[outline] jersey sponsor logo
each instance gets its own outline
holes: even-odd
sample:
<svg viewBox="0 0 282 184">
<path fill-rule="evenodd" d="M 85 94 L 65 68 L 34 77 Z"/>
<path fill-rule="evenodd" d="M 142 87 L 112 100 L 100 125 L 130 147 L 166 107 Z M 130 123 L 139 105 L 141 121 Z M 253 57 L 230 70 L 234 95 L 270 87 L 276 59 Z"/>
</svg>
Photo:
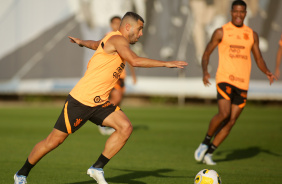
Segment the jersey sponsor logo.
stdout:
<svg viewBox="0 0 282 184">
<path fill-rule="evenodd" d="M 113 78 L 119 79 L 121 74 L 125 67 L 125 65 L 126 64 L 122 63 L 120 65 L 113 74 Z"/>
<path fill-rule="evenodd" d="M 100 96 L 96 96 L 94 99 L 95 104 L 96 103 L 99 103 L 101 101 L 101 97 Z"/>
<path fill-rule="evenodd" d="M 229 53 L 229 57 L 233 59 L 242 59 L 247 60 L 248 58 L 248 56 L 246 55 L 239 54 L 242 52 L 240 51 L 245 49 L 245 48 L 244 46 L 236 45 L 230 45 Z"/>
<path fill-rule="evenodd" d="M 230 48 L 233 49 L 245 49 L 245 46 L 237 45 L 230 45 Z"/>
<path fill-rule="evenodd" d="M 75 128 L 76 127 L 82 122 L 82 119 L 79 118 L 75 120 L 77 121 L 74 123 Z"/>
<path fill-rule="evenodd" d="M 237 77 L 233 75 L 229 75 L 229 79 L 232 81 L 236 81 L 244 83 L 245 81 L 243 78 Z"/>
</svg>

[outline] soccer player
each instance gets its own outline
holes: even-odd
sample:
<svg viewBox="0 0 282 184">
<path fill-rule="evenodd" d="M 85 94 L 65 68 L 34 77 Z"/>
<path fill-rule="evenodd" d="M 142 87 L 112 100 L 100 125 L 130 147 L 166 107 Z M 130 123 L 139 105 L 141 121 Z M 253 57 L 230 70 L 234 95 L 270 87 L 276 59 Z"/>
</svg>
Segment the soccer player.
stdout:
<svg viewBox="0 0 282 184">
<path fill-rule="evenodd" d="M 52 131 L 46 138 L 35 145 L 22 168 L 14 175 L 15 184 L 21 184 L 26 183 L 26 178 L 31 170 L 44 156 L 64 142 L 66 138 L 80 128 L 89 120 L 95 124 L 112 127 L 116 130 L 106 141 L 104 150 L 96 162 L 87 170 L 87 174 L 94 179 L 100 184 L 107 184 L 104 175 L 103 169 L 110 159 L 120 151 L 127 141 L 133 130 L 131 122 L 120 108 L 108 101 L 108 96 L 118 79 L 124 68 L 124 60 L 135 67 L 157 67 L 182 68 L 188 64 L 183 61 L 162 61 L 139 57 L 130 49 L 129 44 L 135 44 L 143 34 L 142 32 L 144 24 L 144 19 L 137 14 L 132 12 L 127 12 L 122 19 L 121 25 L 119 31 L 108 34 L 101 41 L 83 41 L 70 37 L 71 41 L 83 46 L 96 50 L 89 62 L 85 74 L 71 91 L 67 98 L 62 111 Z"/>
<path fill-rule="evenodd" d="M 249 84 L 251 68 L 251 56 L 250 52 L 252 51 L 257 65 L 262 72 L 265 73 L 271 84 L 272 84 L 275 77 L 268 69 L 262 56 L 259 47 L 259 39 L 257 33 L 243 23 L 247 12 L 246 11 L 247 6 L 245 2 L 241 0 L 236 0 L 232 2 L 231 11 L 231 16 L 232 20 L 220 28 L 216 29 L 213 34 L 209 43 L 208 43 L 202 58 L 203 82 L 205 86 L 209 86 L 210 84 L 209 80 L 210 76 L 208 69 L 209 58 L 214 49 L 218 46 L 219 58 L 219 62 L 216 77 L 218 112 L 211 120 L 208 129 L 207 133 L 203 141 L 196 150 L 194 156 L 197 161 L 202 161 L 208 165 L 213 165 L 217 164 L 212 159 L 212 154 L 216 149 L 225 139 L 229 134 L 237 119 L 241 113 L 246 103 L 247 95 Z M 227 122 L 220 130 L 219 128 L 222 122 Z M 212 136 L 214 136 L 214 138 L 211 143 Z"/>
<path fill-rule="evenodd" d="M 116 105 L 120 105 L 125 89 L 124 82 L 126 75 L 126 74 L 125 70 L 123 70 L 118 81 L 114 87 L 110 94 L 110 102 Z M 110 24 L 112 31 L 117 31 L 120 25 L 121 19 L 119 16 L 115 16 L 111 18 L 110 23 Z M 129 66 L 132 76 L 134 85 L 136 82 L 136 77 L 134 69 L 130 64 Z"/>
<path fill-rule="evenodd" d="M 125 83 L 126 73 L 125 69 L 124 69 L 120 76 L 118 81 L 112 90 L 109 97 L 110 102 L 118 106 L 119 106 L 122 100 L 125 90 Z M 112 31 L 118 31 L 121 21 L 121 17 L 117 16 L 115 16 L 110 19 L 110 26 Z M 115 131 L 114 129 L 110 127 L 98 126 L 98 128 L 99 132 L 103 135 L 110 135 Z M 136 77 L 134 67 L 130 66 L 132 65 L 127 65 L 129 68 L 130 69 L 134 85 L 136 82 Z"/>
<path fill-rule="evenodd" d="M 279 47 L 277 52 L 276 63 L 275 71 L 275 75 L 278 79 L 280 76 L 280 65 L 282 57 L 282 33 L 281 36 L 279 43 Z"/>
<path fill-rule="evenodd" d="M 114 16 L 110 19 L 110 23 L 111 31 L 118 31 L 120 26 L 121 21 L 121 17 L 118 16 Z"/>
</svg>

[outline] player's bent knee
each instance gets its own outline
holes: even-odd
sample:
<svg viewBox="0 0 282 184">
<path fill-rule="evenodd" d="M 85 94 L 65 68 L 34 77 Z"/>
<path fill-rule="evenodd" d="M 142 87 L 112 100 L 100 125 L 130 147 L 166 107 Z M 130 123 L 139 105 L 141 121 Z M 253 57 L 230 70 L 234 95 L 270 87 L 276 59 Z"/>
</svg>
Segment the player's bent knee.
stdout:
<svg viewBox="0 0 282 184">
<path fill-rule="evenodd" d="M 236 119 L 230 119 L 229 124 L 228 122 L 229 126 L 233 127 L 235 125 L 236 121 Z"/>
<path fill-rule="evenodd" d="M 131 123 L 129 122 L 125 122 L 127 123 L 123 123 L 119 131 L 122 132 L 120 133 L 124 135 L 122 136 L 129 137 L 130 136 L 133 130 L 133 127 Z"/>
<path fill-rule="evenodd" d="M 225 119 L 229 117 L 230 116 L 230 112 L 226 111 L 222 112 L 220 112 L 219 114 L 223 120 L 224 119 Z"/>
<path fill-rule="evenodd" d="M 61 138 L 47 138 L 45 141 L 45 146 L 48 147 L 46 148 L 51 150 L 54 149 L 64 142 L 65 139 Z"/>
<path fill-rule="evenodd" d="M 47 141 L 49 142 L 45 142 L 47 143 L 45 144 L 47 148 L 47 149 L 52 150 L 59 146 L 63 141 Z"/>
</svg>

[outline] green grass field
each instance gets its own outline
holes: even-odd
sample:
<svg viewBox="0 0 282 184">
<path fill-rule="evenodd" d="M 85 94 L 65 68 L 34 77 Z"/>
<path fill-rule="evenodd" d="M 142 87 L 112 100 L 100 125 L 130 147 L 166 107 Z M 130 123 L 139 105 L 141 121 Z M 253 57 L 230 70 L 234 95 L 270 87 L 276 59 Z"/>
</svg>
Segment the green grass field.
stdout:
<svg viewBox="0 0 282 184">
<path fill-rule="evenodd" d="M 216 170 L 221 176 L 223 184 L 254 184 L 281 183 L 282 155 L 282 107 L 258 106 L 248 104 L 238 120 L 230 135 L 214 154 L 214 160 L 219 164 L 215 166 L 208 166 L 194 161 L 194 151 L 203 139 L 207 129 L 210 118 L 217 112 L 217 107 L 213 105 L 198 105 L 181 107 L 169 106 L 123 107 L 124 111 L 131 120 L 134 127 L 134 132 L 125 146 L 108 164 L 104 169 L 106 179 L 109 183 L 120 184 L 193 184 L 194 178 L 198 171 L 206 168 Z M 34 145 L 39 141 L 45 138 L 51 130 L 61 111 L 61 107 L 55 106 L 27 106 L 14 107 L 0 107 L 1 126 L 0 131 L 1 144 L 0 171 L 0 184 L 6 184 L 13 183 L 13 175 L 23 164 Z M 38 163 L 31 172 L 28 178 L 28 184 L 86 184 L 95 183 L 86 173 L 87 169 L 93 164 L 101 153 L 107 137 L 101 135 L 94 124 L 89 122 L 77 132 L 69 137 L 60 147 L 49 154 Z"/>
</svg>

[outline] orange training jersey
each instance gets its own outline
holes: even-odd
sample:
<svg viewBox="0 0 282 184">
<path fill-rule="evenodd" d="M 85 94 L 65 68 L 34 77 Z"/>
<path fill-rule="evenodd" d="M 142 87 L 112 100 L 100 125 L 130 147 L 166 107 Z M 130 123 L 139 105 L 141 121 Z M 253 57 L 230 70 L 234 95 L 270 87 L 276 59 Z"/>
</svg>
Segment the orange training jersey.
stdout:
<svg viewBox="0 0 282 184">
<path fill-rule="evenodd" d="M 77 100 L 83 104 L 89 106 L 93 107 L 104 103 L 108 100 L 109 94 L 112 89 L 115 85 L 121 74 L 124 69 L 125 65 L 123 60 L 118 54 L 112 55 L 105 53 L 103 48 L 107 41 L 111 36 L 118 35 L 123 35 L 118 31 L 112 32 L 108 34 L 102 39 L 98 48 L 90 60 L 88 64 L 87 69 L 84 75 L 72 90 L 71 89 L 70 95 Z"/>
<path fill-rule="evenodd" d="M 253 30 L 244 24 L 242 27 L 238 27 L 234 26 L 231 22 L 223 25 L 223 37 L 221 41 L 218 46 L 219 60 L 218 67 L 216 75 L 216 83 L 226 82 L 239 88 L 244 90 L 248 90 L 250 77 L 251 67 L 251 50 L 254 42 L 253 35 Z"/>
<path fill-rule="evenodd" d="M 121 79 L 125 79 L 126 77 L 126 70 L 124 69 L 120 76 Z"/>
<path fill-rule="evenodd" d="M 281 38 L 279 42 L 279 45 L 282 46 L 282 35 L 281 33 Z"/>
</svg>

